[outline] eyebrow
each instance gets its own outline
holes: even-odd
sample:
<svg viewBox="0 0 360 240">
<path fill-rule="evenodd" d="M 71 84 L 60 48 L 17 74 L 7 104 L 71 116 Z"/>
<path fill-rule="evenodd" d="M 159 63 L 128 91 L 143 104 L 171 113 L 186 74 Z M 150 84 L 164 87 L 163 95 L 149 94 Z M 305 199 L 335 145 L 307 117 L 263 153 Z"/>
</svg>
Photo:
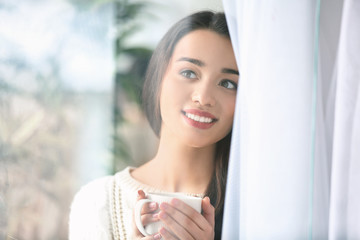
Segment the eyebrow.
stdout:
<svg viewBox="0 0 360 240">
<path fill-rule="evenodd" d="M 205 63 L 202 61 L 197 59 L 186 57 L 182 57 L 177 60 L 178 61 L 186 61 L 194 64 L 200 67 L 205 66 Z M 236 70 L 228 68 L 223 68 L 221 72 L 223 73 L 239 75 L 239 72 Z"/>
<path fill-rule="evenodd" d="M 227 68 L 223 68 L 221 72 L 223 73 L 227 73 L 232 74 L 239 75 L 239 72 L 236 70 Z"/>
<path fill-rule="evenodd" d="M 182 57 L 176 61 L 187 61 L 194 64 L 199 66 L 201 67 L 205 65 L 205 63 L 200 60 L 192 58 L 185 57 Z"/>
</svg>

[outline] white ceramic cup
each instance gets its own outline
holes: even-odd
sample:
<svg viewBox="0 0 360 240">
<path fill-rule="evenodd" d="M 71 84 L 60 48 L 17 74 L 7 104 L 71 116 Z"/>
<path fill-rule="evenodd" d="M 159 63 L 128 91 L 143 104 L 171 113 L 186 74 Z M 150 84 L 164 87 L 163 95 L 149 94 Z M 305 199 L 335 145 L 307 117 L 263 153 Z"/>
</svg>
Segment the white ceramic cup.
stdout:
<svg viewBox="0 0 360 240">
<path fill-rule="evenodd" d="M 146 193 L 147 199 L 142 199 L 137 202 L 135 208 L 135 212 L 134 216 L 136 225 L 138 229 L 144 236 L 148 236 L 158 232 L 158 229 L 164 225 L 161 221 L 155 222 L 149 224 L 144 227 L 141 221 L 141 209 L 145 203 L 156 202 L 160 205 L 163 201 L 169 203 L 172 199 L 176 198 L 184 202 L 193 208 L 198 212 L 201 213 L 201 208 L 202 198 L 198 197 L 191 196 L 180 193 Z"/>
</svg>

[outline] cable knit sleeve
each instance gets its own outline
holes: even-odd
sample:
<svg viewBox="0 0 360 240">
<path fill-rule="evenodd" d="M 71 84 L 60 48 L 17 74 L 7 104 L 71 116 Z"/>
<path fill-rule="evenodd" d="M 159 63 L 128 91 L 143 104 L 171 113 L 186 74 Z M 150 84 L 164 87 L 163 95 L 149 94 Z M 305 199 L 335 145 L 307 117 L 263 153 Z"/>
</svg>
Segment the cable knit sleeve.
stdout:
<svg viewBox="0 0 360 240">
<path fill-rule="evenodd" d="M 112 239 L 111 225 L 110 220 L 108 192 L 108 185 L 110 182 L 111 176 L 107 176 L 93 181 L 82 187 L 78 193 L 75 196 L 71 206 L 69 222 L 69 240 L 89 240 Z"/>
</svg>

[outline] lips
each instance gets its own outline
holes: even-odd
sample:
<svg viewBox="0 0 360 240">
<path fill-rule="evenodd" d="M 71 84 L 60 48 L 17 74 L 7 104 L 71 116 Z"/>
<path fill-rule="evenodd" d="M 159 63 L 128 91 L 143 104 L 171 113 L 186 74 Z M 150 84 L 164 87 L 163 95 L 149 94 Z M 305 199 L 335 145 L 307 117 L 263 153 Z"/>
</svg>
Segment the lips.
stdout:
<svg viewBox="0 0 360 240">
<path fill-rule="evenodd" d="M 207 112 L 195 109 L 189 109 L 182 111 L 182 113 L 187 123 L 192 126 L 201 129 L 205 129 L 209 128 L 214 125 L 217 120 L 218 122 L 218 119 L 213 115 Z"/>
</svg>

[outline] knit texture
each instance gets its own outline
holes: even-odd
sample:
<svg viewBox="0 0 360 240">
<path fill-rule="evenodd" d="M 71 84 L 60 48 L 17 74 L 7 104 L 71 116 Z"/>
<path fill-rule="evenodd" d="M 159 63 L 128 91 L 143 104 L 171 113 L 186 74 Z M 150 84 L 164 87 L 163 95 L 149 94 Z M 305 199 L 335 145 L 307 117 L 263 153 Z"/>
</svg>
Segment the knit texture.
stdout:
<svg viewBox="0 0 360 240">
<path fill-rule="evenodd" d="M 146 192 L 167 192 L 160 189 L 143 184 L 132 177 L 129 173 L 135 168 L 128 167 L 113 176 L 108 176 L 97 179 L 83 186 L 75 196 L 71 208 L 69 223 L 69 239 L 72 240 L 128 239 L 133 239 L 134 226 L 133 215 L 133 210 L 135 206 L 137 198 L 137 192 L 140 188 Z M 186 194 L 193 195 L 203 197 L 203 194 Z"/>
</svg>

